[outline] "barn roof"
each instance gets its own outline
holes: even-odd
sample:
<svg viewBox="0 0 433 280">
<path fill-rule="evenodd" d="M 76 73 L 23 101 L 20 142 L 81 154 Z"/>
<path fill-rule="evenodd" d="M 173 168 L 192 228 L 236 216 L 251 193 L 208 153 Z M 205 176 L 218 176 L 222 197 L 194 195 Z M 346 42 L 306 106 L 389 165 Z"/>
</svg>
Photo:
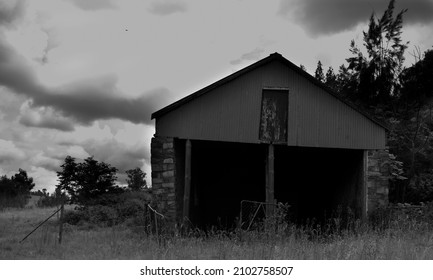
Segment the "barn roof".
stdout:
<svg viewBox="0 0 433 280">
<path fill-rule="evenodd" d="M 321 88 L 347 105 L 363 115 L 373 122 L 386 129 L 388 129 L 386 125 L 381 121 L 377 119 L 372 115 L 345 98 L 340 94 L 330 88 L 290 61 L 285 58 L 279 53 L 275 52 L 267 57 L 256 62 L 246 67 L 199 90 L 167 106 L 151 114 L 151 119 L 158 118 L 195 99 L 211 91 L 216 88 L 233 80 L 249 72 L 273 61 L 279 61 L 300 75 L 304 77 L 312 83 Z"/>
</svg>

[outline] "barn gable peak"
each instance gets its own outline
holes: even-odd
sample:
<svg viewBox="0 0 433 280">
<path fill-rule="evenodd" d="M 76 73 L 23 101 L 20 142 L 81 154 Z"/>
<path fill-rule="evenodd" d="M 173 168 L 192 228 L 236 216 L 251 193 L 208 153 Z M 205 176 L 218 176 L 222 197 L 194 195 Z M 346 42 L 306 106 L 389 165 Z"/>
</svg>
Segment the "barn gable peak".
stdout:
<svg viewBox="0 0 433 280">
<path fill-rule="evenodd" d="M 348 100 L 338 93 L 319 81 L 311 75 L 284 57 L 279 52 L 274 52 L 268 56 L 246 67 L 241 69 L 236 72 L 221 79 L 191 94 L 159 110 L 151 114 L 151 119 L 155 119 L 160 117 L 195 99 L 227 83 L 240 77 L 241 76 L 275 61 L 279 61 L 286 66 L 299 75 L 307 79 L 311 83 L 317 86 L 336 98 L 359 113 L 363 115 L 368 119 L 378 125 L 386 129 L 388 129 L 386 125 L 381 121 L 377 120 L 374 116 L 367 112 Z"/>
</svg>

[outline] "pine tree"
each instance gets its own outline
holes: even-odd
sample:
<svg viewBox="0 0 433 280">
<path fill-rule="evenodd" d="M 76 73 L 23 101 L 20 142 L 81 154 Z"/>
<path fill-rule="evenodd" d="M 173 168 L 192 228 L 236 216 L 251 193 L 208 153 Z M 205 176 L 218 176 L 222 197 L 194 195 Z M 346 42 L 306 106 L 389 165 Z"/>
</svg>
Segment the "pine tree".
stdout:
<svg viewBox="0 0 433 280">
<path fill-rule="evenodd" d="M 147 187 L 147 183 L 145 179 L 146 175 L 139 167 L 134 168 L 136 169 L 127 170 L 126 173 L 128 175 L 127 184 L 128 182 L 128 187 L 132 190 L 136 190 L 136 191 Z"/>
<path fill-rule="evenodd" d="M 330 88 L 336 91 L 337 91 L 337 77 L 334 72 L 333 68 L 330 66 L 327 71 L 326 73 L 325 80 L 325 84 Z"/>
<path fill-rule="evenodd" d="M 315 72 L 315 78 L 321 82 L 324 83 L 325 81 L 325 77 L 324 75 L 321 61 L 319 60 L 317 64 L 317 66 Z"/>
</svg>

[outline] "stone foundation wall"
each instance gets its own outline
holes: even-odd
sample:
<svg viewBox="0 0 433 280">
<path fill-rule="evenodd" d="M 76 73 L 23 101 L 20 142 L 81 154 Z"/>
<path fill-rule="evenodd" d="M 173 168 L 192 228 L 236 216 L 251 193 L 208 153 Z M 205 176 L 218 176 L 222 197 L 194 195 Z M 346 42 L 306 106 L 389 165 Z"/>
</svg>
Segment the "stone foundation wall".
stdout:
<svg viewBox="0 0 433 280">
<path fill-rule="evenodd" d="M 368 211 L 370 214 L 379 207 L 383 207 L 388 205 L 389 181 L 389 176 L 390 174 L 388 162 L 389 158 L 389 154 L 388 150 L 373 150 L 368 152 L 367 177 L 367 186 L 368 192 L 367 196 L 368 202 Z"/>
<path fill-rule="evenodd" d="M 175 191 L 176 177 L 176 159 L 174 145 L 174 139 L 170 137 L 166 137 L 154 136 L 151 140 L 151 167 L 152 187 L 153 193 L 158 202 L 158 208 L 168 219 L 176 219 Z"/>
</svg>

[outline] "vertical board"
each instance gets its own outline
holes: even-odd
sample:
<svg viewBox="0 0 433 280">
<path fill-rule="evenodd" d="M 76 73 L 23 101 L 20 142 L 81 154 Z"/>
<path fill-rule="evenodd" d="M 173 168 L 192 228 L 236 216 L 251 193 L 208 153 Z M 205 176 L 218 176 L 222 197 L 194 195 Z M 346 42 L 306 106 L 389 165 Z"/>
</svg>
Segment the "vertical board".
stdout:
<svg viewBox="0 0 433 280">
<path fill-rule="evenodd" d="M 273 213 L 273 206 L 269 204 L 273 204 L 274 202 L 275 194 L 274 196 L 275 183 L 274 160 L 275 162 L 274 151 L 274 146 L 273 144 L 269 144 L 268 149 L 268 153 L 266 165 L 266 187 L 265 185 L 266 191 L 266 203 L 268 204 L 266 207 L 266 213 L 267 217 L 271 217 Z"/>
<path fill-rule="evenodd" d="M 189 213 L 190 207 L 191 185 L 191 166 L 192 152 L 191 154 L 192 149 L 191 140 L 187 138 L 185 149 L 186 149 L 185 156 L 185 180 L 184 193 L 183 214 L 183 219 L 189 219 L 190 217 Z"/>
<path fill-rule="evenodd" d="M 259 139 L 261 142 L 272 143 L 287 143 L 287 129 L 288 107 L 288 92 L 284 90 L 263 89 L 262 100 L 260 120 L 259 133 Z"/>
</svg>

